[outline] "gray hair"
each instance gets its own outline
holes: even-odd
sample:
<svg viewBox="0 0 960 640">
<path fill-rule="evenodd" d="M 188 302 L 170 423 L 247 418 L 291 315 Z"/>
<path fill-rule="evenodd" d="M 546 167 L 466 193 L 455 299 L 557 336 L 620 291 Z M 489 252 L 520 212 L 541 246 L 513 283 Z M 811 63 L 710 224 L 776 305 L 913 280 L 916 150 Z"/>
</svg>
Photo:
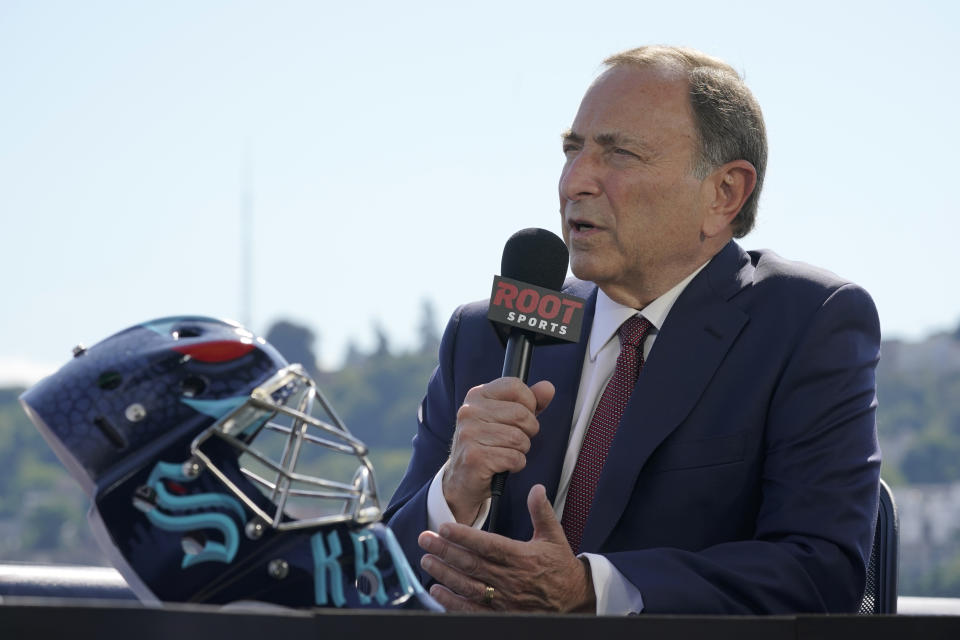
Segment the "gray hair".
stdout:
<svg viewBox="0 0 960 640">
<path fill-rule="evenodd" d="M 751 162 L 757 173 L 757 181 L 754 189 L 730 225 L 735 238 L 743 237 L 754 227 L 767 159 L 766 131 L 760 106 L 737 72 L 729 65 L 718 59 L 691 48 L 651 45 L 628 50 L 607 58 L 603 63 L 609 68 L 627 65 L 638 66 L 654 66 L 676 71 L 686 76 L 689 84 L 690 101 L 699 138 L 700 148 L 693 169 L 694 176 L 702 180 L 713 170 L 730 161 L 741 159 Z"/>
</svg>

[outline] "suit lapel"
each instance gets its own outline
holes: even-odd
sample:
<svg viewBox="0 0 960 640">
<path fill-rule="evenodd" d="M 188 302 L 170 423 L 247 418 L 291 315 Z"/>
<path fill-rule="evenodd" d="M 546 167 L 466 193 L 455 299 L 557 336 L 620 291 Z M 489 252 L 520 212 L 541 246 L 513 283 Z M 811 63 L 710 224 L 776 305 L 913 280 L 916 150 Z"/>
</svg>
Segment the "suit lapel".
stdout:
<svg viewBox="0 0 960 640">
<path fill-rule="evenodd" d="M 689 414 L 748 319 L 745 313 L 727 301 L 753 277 L 748 256 L 732 241 L 693 279 L 672 308 L 636 384 L 606 459 L 583 535 L 582 551 L 597 551 L 621 516 L 634 489 L 640 470 L 656 448 Z"/>
</svg>

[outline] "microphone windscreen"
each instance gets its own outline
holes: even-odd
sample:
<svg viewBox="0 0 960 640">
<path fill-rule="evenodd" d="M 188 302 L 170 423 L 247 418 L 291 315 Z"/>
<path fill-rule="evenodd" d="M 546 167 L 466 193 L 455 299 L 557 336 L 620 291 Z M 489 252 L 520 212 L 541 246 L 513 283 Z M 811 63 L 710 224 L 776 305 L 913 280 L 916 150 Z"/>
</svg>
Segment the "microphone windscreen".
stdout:
<svg viewBox="0 0 960 640">
<path fill-rule="evenodd" d="M 566 276 L 569 257 L 567 248 L 562 239 L 552 232 L 539 228 L 527 228 L 517 232 L 508 239 L 503 250 L 501 265 L 501 276 L 557 291 L 561 290 Z"/>
</svg>

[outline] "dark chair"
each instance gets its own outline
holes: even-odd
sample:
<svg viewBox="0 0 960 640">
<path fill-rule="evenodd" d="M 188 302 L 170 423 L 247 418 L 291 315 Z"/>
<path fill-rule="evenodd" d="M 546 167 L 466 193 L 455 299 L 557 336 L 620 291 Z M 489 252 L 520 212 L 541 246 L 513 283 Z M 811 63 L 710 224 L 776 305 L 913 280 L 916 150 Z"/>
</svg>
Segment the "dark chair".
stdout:
<svg viewBox="0 0 960 640">
<path fill-rule="evenodd" d="M 895 614 L 897 609 L 898 550 L 899 542 L 899 524 L 892 492 L 887 484 L 881 479 L 879 506 L 874 539 L 867 569 L 865 591 L 858 611 L 859 615 Z"/>
</svg>

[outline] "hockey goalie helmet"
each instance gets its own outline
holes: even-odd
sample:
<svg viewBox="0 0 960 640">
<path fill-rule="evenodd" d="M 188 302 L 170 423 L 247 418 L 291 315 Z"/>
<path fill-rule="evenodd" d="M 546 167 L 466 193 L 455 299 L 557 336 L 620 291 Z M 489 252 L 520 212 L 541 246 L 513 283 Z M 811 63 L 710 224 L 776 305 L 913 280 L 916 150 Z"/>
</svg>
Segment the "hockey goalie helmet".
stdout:
<svg viewBox="0 0 960 640">
<path fill-rule="evenodd" d="M 381 514 L 366 446 L 351 435 L 303 367 L 289 364 L 272 346 L 237 324 L 211 318 L 183 316 L 150 321 L 122 331 L 89 348 L 77 347 L 71 362 L 21 395 L 22 406 L 65 466 L 92 499 L 90 520 L 108 556 L 141 599 L 222 603 L 247 600 L 297 606 L 438 608 L 419 584 L 389 529 L 378 522 Z"/>
</svg>

